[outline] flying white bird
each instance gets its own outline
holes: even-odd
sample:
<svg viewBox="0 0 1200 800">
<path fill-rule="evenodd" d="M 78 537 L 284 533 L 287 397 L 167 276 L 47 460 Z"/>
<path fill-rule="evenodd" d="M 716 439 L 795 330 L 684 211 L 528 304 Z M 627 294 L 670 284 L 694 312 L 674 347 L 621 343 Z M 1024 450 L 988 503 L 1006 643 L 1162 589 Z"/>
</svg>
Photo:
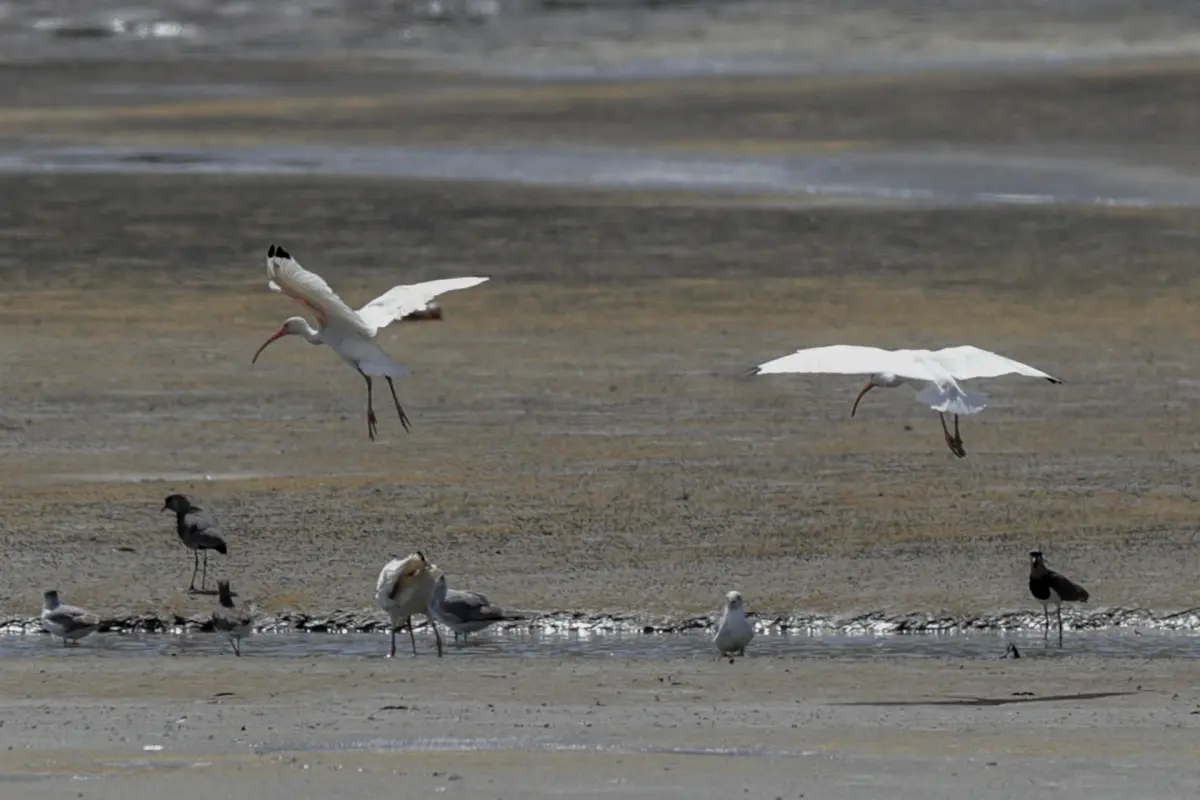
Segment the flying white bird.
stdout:
<svg viewBox="0 0 1200 800">
<path fill-rule="evenodd" d="M 741 593 L 731 590 L 726 596 L 725 608 L 713 641 L 721 655 L 738 653 L 744 656 L 746 647 L 754 637 L 754 629 L 745 616 L 744 603 Z"/>
<path fill-rule="evenodd" d="M 960 381 L 1013 374 L 1041 378 L 1058 385 L 1061 380 L 1037 369 L 1000 355 L 970 345 L 944 348 L 939 350 L 887 350 L 873 347 L 850 345 L 834 345 L 804 349 L 760 365 L 750 370 L 751 374 L 798 373 L 869 374 L 869 379 L 856 398 L 851 413 L 853 417 L 861 398 L 873 387 L 893 388 L 908 383 L 919 390 L 916 399 L 939 413 L 947 445 L 956 456 L 965 458 L 966 452 L 959 431 L 959 416 L 978 413 L 987 407 L 987 397 L 981 393 L 968 391 L 960 385 Z M 954 432 L 952 437 L 944 417 L 945 412 L 954 414 Z"/>
<path fill-rule="evenodd" d="M 314 330 L 303 317 L 290 317 L 255 353 L 252 364 L 269 344 L 287 335 L 299 335 L 312 345 L 327 344 L 365 379 L 367 390 L 367 418 L 369 438 L 375 440 L 377 427 L 372 398 L 372 376 L 384 376 L 387 382 L 402 425 L 407 432 L 411 426 L 396 394 L 392 378 L 406 374 L 405 368 L 392 360 L 376 341 L 377 332 L 396 320 L 441 319 L 440 307 L 433 300 L 445 292 L 469 288 L 487 281 L 488 277 L 467 277 L 443 279 L 411 285 L 396 286 L 357 310 L 351 309 L 319 275 L 305 269 L 281 247 L 271 245 L 267 252 L 268 288 L 293 298 L 314 313 L 319 326 Z"/>
<path fill-rule="evenodd" d="M 443 574 L 438 567 L 428 561 L 421 552 L 417 552 L 403 559 L 396 558 L 388 562 L 381 571 L 377 581 L 376 594 L 377 605 L 389 615 L 391 622 L 391 643 L 389 657 L 394 657 L 396 652 L 396 633 L 403 622 L 408 626 L 414 656 L 417 654 L 411 616 L 418 613 L 425 615 L 429 621 L 435 635 L 438 657 L 442 656 L 443 645 L 437 626 L 433 621 L 430 606 L 434 593 L 436 579 Z"/>
</svg>

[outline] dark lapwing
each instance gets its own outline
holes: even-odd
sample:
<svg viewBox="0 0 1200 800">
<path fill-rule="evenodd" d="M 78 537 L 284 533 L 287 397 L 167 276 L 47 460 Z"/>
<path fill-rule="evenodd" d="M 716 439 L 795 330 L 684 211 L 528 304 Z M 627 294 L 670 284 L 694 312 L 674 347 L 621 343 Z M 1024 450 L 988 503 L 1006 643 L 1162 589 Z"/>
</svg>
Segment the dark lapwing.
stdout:
<svg viewBox="0 0 1200 800">
<path fill-rule="evenodd" d="M 465 641 L 468 634 L 480 631 L 498 622 L 523 620 L 523 616 L 506 612 L 501 608 L 491 604 L 486 596 L 477 592 L 466 590 L 448 589 L 444 574 L 437 577 L 429 607 L 433 619 L 451 629 L 457 642 L 460 633 Z"/>
<path fill-rule="evenodd" d="M 205 591 L 207 563 L 207 550 L 214 550 L 223 555 L 227 555 L 227 547 L 221 535 L 220 526 L 211 514 L 192 504 L 187 497 L 181 494 L 173 494 L 166 497 L 162 511 L 171 510 L 175 512 L 177 520 L 177 532 L 182 543 L 194 553 L 194 568 L 188 591 L 192 593 Z M 200 568 L 199 551 L 204 551 L 204 562 L 201 587 L 198 591 L 193 584 L 196 573 Z"/>
<path fill-rule="evenodd" d="M 97 616 L 81 608 L 61 603 L 56 590 L 46 590 L 44 594 L 44 601 L 41 619 L 44 629 L 54 636 L 63 638 L 64 647 L 71 641 L 76 641 L 96 631 L 99 627 L 100 621 Z"/>
<path fill-rule="evenodd" d="M 1063 643 L 1063 626 L 1061 608 L 1062 602 L 1086 602 L 1090 599 L 1087 590 L 1060 574 L 1049 569 L 1046 565 L 1041 551 L 1030 551 L 1031 561 L 1029 587 L 1033 596 L 1042 603 L 1045 616 L 1044 634 L 1047 639 L 1050 626 L 1048 609 L 1050 605 L 1055 605 L 1058 624 L 1059 640 L 1059 648 Z"/>
<path fill-rule="evenodd" d="M 240 640 L 252 633 L 254 620 L 253 610 L 249 608 L 240 609 L 235 606 L 229 582 L 224 580 L 218 580 L 219 603 L 222 607 L 212 613 L 212 622 L 214 631 L 223 634 L 229 639 L 235 655 L 240 657 Z"/>
</svg>

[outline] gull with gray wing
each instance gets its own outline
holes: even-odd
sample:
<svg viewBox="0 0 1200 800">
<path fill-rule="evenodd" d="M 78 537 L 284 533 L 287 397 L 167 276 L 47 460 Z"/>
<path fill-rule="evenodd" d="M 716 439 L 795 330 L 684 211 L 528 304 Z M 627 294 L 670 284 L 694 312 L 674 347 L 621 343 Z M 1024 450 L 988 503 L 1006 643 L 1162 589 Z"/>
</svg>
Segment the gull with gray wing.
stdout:
<svg viewBox="0 0 1200 800">
<path fill-rule="evenodd" d="M 44 594 L 44 600 L 41 621 L 44 629 L 54 636 L 62 638 L 65 647 L 70 641 L 76 641 L 98 630 L 100 621 L 96 615 L 80 607 L 62 604 L 56 590 L 46 590 Z"/>
<path fill-rule="evenodd" d="M 498 622 L 522 620 L 524 616 L 505 612 L 502 608 L 491 604 L 486 596 L 477 592 L 465 590 L 449 589 L 444 574 L 438 577 L 435 583 L 429 609 L 433 619 L 451 629 L 457 642 L 460 633 L 465 641 L 468 634 L 480 631 Z"/>
</svg>

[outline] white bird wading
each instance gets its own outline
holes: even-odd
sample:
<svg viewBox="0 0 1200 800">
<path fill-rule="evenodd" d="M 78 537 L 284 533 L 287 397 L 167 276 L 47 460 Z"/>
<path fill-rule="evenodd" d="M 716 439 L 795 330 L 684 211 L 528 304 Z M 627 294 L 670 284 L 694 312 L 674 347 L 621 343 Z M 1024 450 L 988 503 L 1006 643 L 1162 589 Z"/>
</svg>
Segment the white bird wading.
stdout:
<svg viewBox="0 0 1200 800">
<path fill-rule="evenodd" d="M 412 427 L 396 395 L 393 379 L 407 373 L 376 342 L 377 332 L 398 319 L 441 319 L 440 310 L 434 300 L 443 293 L 472 287 L 487 281 L 488 277 L 460 277 L 394 287 L 357 310 L 351 309 L 319 275 L 303 268 L 281 247 L 271 245 L 266 256 L 270 289 L 293 298 L 313 313 L 319 326 L 314 330 L 303 317 L 288 318 L 280 329 L 262 344 L 252 359 L 253 364 L 269 344 L 287 335 L 299 335 L 312 345 L 327 344 L 363 377 L 367 386 L 367 417 L 369 438 L 375 439 L 377 426 L 372 397 L 372 377 L 385 377 L 402 425 L 407 432 Z"/>
<path fill-rule="evenodd" d="M 1014 374 L 1042 379 L 1060 385 L 1061 380 L 1038 369 L 997 354 L 969 345 L 949 347 L 934 351 L 905 349 L 894 350 L 852 345 L 833 345 L 805 349 L 754 367 L 750 372 L 755 375 L 783 373 L 867 374 L 870 378 L 857 397 L 851 412 L 853 417 L 863 396 L 874 387 L 892 388 L 905 384 L 913 385 L 918 391 L 916 399 L 939 413 L 947 445 L 956 456 L 964 458 L 966 454 L 959 431 L 959 416 L 978 413 L 987 407 L 987 397 L 981 393 L 968 391 L 960 385 L 960 381 Z M 950 433 L 944 417 L 945 412 L 954 414 L 954 434 Z"/>
<path fill-rule="evenodd" d="M 720 655 L 737 654 L 745 655 L 745 648 L 754 637 L 754 629 L 745 616 L 744 602 L 740 593 L 736 591 L 729 591 L 726 596 L 725 608 L 713 640 Z"/>
</svg>

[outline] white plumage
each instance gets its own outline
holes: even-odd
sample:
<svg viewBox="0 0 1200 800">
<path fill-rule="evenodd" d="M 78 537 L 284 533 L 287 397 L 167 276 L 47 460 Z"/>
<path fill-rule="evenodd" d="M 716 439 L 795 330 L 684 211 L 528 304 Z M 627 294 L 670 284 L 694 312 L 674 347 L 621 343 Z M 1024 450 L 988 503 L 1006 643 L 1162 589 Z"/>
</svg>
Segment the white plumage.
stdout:
<svg viewBox="0 0 1200 800">
<path fill-rule="evenodd" d="M 948 446 L 959 457 L 966 456 L 958 429 L 958 416 L 978 413 L 987 407 L 987 397 L 981 393 L 969 391 L 960 385 L 960 381 L 1014 374 L 1043 379 L 1056 384 L 1063 381 L 1038 369 L 998 354 L 969 345 L 950 347 L 934 351 L 913 349 L 887 350 L 874 347 L 850 345 L 834 345 L 804 349 L 752 368 L 752 374 L 804 373 L 868 374 L 869 380 L 856 398 L 851 413 L 853 417 L 863 396 L 875 386 L 890 388 L 909 383 L 918 389 L 917 400 L 939 413 Z M 945 423 L 944 413 L 954 413 L 955 433 L 951 435 Z"/>
<path fill-rule="evenodd" d="M 386 564 L 379 574 L 376 589 L 376 601 L 379 607 L 389 615 L 391 622 L 391 640 L 390 657 L 394 657 L 396 652 L 396 631 L 405 623 L 409 630 L 413 653 L 417 654 L 411 616 L 422 613 L 429 620 L 436 639 L 438 656 L 442 656 L 442 643 L 438 629 L 430 614 L 429 608 L 437 578 L 442 574 L 437 566 L 427 561 L 422 553 L 419 551 L 402 559 L 393 559 Z"/>
<path fill-rule="evenodd" d="M 41 621 L 43 626 L 51 635 L 62 638 L 65 647 L 69 641 L 76 641 L 98 630 L 100 621 L 97 616 L 82 608 L 61 603 L 56 590 L 46 590 L 44 594 L 44 600 Z"/>
<path fill-rule="evenodd" d="M 292 298 L 312 312 L 318 323 L 316 330 L 302 317 L 288 318 L 280 329 L 262 344 L 252 359 L 253 364 L 270 343 L 288 335 L 297 335 L 314 345 L 327 344 L 365 379 L 368 391 L 367 415 L 369 438 L 375 439 L 377 425 L 372 401 L 372 377 L 385 377 L 402 424 L 407 431 L 411 425 L 396 396 L 393 379 L 405 375 L 406 371 L 381 348 L 376 340 L 377 332 L 394 321 L 415 317 L 440 319 L 440 311 L 433 300 L 446 292 L 473 287 L 487 281 L 487 277 L 452 278 L 394 287 L 357 310 L 351 309 L 332 289 L 322 277 L 304 268 L 282 248 L 271 244 L 267 257 L 268 285 L 270 289 Z"/>
<path fill-rule="evenodd" d="M 742 595 L 736 591 L 729 591 L 726 596 L 725 607 L 713 640 L 721 655 L 734 654 L 745 655 L 745 649 L 754 637 L 754 629 L 746 617 Z"/>
</svg>

